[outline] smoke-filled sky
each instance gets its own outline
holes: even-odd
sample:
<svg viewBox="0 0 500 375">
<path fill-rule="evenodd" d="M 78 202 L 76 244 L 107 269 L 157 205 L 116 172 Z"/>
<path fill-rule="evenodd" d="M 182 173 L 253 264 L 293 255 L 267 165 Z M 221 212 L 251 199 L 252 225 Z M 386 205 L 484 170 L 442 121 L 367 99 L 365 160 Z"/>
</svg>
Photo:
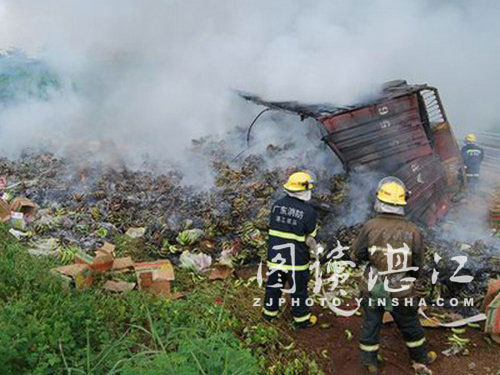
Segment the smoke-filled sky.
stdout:
<svg viewBox="0 0 500 375">
<path fill-rule="evenodd" d="M 497 65 L 500 60 L 500 1 L 429 1 L 376 0 L 371 1 L 297 0 L 84 0 L 0 0 L 0 49 L 19 48 L 41 59 L 58 72 L 67 87 L 47 102 L 33 101 L 5 109 L 1 115 L 2 153 L 14 153 L 29 145 L 36 145 L 46 136 L 57 140 L 57 145 L 71 149 L 74 140 L 107 138 L 127 147 L 127 157 L 132 158 L 145 150 L 159 158 L 178 157 L 191 138 L 211 132 L 223 133 L 236 125 L 247 125 L 258 108 L 235 97 L 230 90 L 236 88 L 260 94 L 267 98 L 348 104 L 374 91 L 378 83 L 403 77 L 412 83 L 428 83 L 438 87 L 452 123 L 460 131 L 486 129 L 500 122 L 497 107 L 500 82 Z"/>
</svg>

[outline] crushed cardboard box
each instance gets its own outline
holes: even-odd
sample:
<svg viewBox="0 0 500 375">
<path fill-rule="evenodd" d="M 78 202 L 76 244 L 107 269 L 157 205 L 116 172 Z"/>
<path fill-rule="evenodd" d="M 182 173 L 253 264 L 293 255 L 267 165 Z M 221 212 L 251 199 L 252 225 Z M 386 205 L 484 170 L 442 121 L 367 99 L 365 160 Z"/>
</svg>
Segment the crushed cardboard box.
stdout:
<svg viewBox="0 0 500 375">
<path fill-rule="evenodd" d="M 159 260 L 155 261 L 138 263 L 135 264 L 135 269 L 137 274 L 147 273 L 151 273 L 153 280 L 162 280 L 171 281 L 175 279 L 174 270 L 172 265 L 169 260 Z"/>
<path fill-rule="evenodd" d="M 5 200 L 1 199 L 0 200 L 0 221 L 3 222 L 10 220 L 11 216 L 11 211 L 12 211 L 11 207 Z"/>
<path fill-rule="evenodd" d="M 92 272 L 89 266 L 85 264 L 73 264 L 70 265 L 54 268 L 50 271 L 54 273 L 61 275 L 66 278 L 70 278 L 74 282 L 77 289 L 84 289 L 90 286 L 93 281 Z"/>
<path fill-rule="evenodd" d="M 231 267 L 227 265 L 221 264 L 217 264 L 212 267 L 208 276 L 209 280 L 220 280 L 228 278 L 233 273 L 234 269 Z"/>
<path fill-rule="evenodd" d="M 29 223 L 30 222 L 34 220 L 37 212 L 37 206 L 30 200 L 26 198 L 22 197 L 19 197 L 14 199 L 11 205 L 13 211 L 20 212 L 24 214 L 24 220 Z"/>
<path fill-rule="evenodd" d="M 485 312 L 487 318 L 486 321 L 484 331 L 491 334 L 500 334 L 500 292 L 490 303 L 487 308 Z"/>
<path fill-rule="evenodd" d="M 154 280 L 152 284 L 149 289 L 153 294 L 162 296 L 168 298 L 172 297 L 171 296 L 171 286 L 169 281 L 165 280 Z"/>
<path fill-rule="evenodd" d="M 108 253 L 104 252 L 98 252 L 94 258 L 92 256 L 80 250 L 75 256 L 75 262 L 79 264 L 85 264 L 89 266 L 94 272 L 98 273 L 102 273 L 111 270 L 114 260 L 113 256 Z"/>
<path fill-rule="evenodd" d="M 116 258 L 114 260 L 112 266 L 112 270 L 115 271 L 128 271 L 133 269 L 134 267 L 134 263 L 131 257 L 129 256 L 130 257 Z"/>
<path fill-rule="evenodd" d="M 103 286 L 103 289 L 114 292 L 118 292 L 120 293 L 130 291 L 134 289 L 137 283 L 121 281 L 107 280 Z"/>
<path fill-rule="evenodd" d="M 115 245 L 106 243 L 96 250 L 96 255 L 92 256 L 80 250 L 75 254 L 75 264 L 56 268 L 51 271 L 66 279 L 69 282 L 74 281 L 77 288 L 84 289 L 92 284 L 94 274 L 112 271 L 115 275 L 120 272 L 126 272 L 135 270 L 138 283 L 113 280 L 109 280 L 104 283 L 103 289 L 113 292 L 124 292 L 133 290 L 137 284 L 140 290 L 145 290 L 154 294 L 168 298 L 179 298 L 183 295 L 176 294 L 172 294 L 170 282 L 175 279 L 173 266 L 169 260 L 161 260 L 139 263 L 134 263 L 131 257 L 114 258 L 114 253 Z M 225 272 L 219 277 L 223 277 L 227 271 L 223 271 Z"/>
<path fill-rule="evenodd" d="M 499 338 L 500 332 L 500 280 L 490 280 L 485 298 L 484 299 L 484 304 L 483 308 L 485 312 L 486 316 L 486 321 L 484 329 L 485 332 L 490 334 L 493 339 L 497 342 L 500 343 L 497 339 Z"/>
<path fill-rule="evenodd" d="M 140 290 L 147 290 L 153 293 L 167 297 L 171 297 L 171 292 L 170 281 L 175 279 L 173 267 L 169 260 L 159 260 L 157 261 L 140 263 L 136 263 L 134 266 Z"/>
<path fill-rule="evenodd" d="M 92 270 L 98 273 L 102 273 L 110 270 L 111 269 L 114 262 L 114 258 L 109 254 L 103 253 L 98 253 L 94 259 L 90 266 Z"/>
<path fill-rule="evenodd" d="M 483 311 L 485 311 L 490 303 L 491 303 L 500 292 L 500 280 L 496 280 L 492 279 L 493 280 L 489 280 L 489 281 L 486 294 L 483 301 Z"/>
<path fill-rule="evenodd" d="M 110 255 L 113 257 L 115 257 L 115 250 L 116 246 L 115 245 L 108 242 L 104 242 L 104 243 L 101 247 L 96 250 L 96 254 L 99 253 L 105 253 Z"/>
</svg>

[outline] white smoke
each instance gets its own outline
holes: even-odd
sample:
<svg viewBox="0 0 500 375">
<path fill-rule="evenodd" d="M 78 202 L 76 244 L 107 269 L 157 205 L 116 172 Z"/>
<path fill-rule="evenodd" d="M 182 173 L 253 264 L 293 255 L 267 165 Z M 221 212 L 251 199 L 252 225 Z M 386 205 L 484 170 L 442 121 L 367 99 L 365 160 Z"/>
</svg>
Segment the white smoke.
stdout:
<svg viewBox="0 0 500 375">
<path fill-rule="evenodd" d="M 1 0 L 0 5 L 0 48 L 21 48 L 50 65 L 62 77 L 64 90 L 47 102 L 29 101 L 0 113 L 2 134 L 0 145 L 3 153 L 14 155 L 27 146 L 37 146 L 51 140 L 55 148 L 75 149 L 70 145 L 76 140 L 112 139 L 129 162 L 136 161 L 145 154 L 158 159 L 181 159 L 191 139 L 209 133 L 221 134 L 237 125 L 247 124 L 257 109 L 236 105 L 231 89 L 236 88 L 257 93 L 269 99 L 294 100 L 348 104 L 356 101 L 376 89 L 378 83 L 402 77 L 413 83 L 429 83 L 438 87 L 451 121 L 455 126 L 473 130 L 489 128 L 500 119 L 496 107 L 500 77 L 497 73 L 500 1 L 422 1 L 378 0 L 369 2 L 333 0 L 304 1 L 182 0 L 85 0 Z"/>
</svg>

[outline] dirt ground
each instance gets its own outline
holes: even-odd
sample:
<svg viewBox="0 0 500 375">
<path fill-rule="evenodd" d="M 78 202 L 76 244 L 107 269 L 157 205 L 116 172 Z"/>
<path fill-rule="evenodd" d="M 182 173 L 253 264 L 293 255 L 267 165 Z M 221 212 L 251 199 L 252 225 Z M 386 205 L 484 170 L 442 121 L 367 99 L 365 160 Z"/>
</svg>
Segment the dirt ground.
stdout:
<svg viewBox="0 0 500 375">
<path fill-rule="evenodd" d="M 320 317 L 319 323 L 330 323 L 330 328 L 322 329 L 319 325 L 307 330 L 299 330 L 294 333 L 297 344 L 302 348 L 309 351 L 313 350 L 322 358 L 322 354 L 330 359 L 321 359 L 322 367 L 326 375 L 339 374 L 346 375 L 367 373 L 360 364 L 358 341 L 363 317 L 354 316 L 349 318 L 336 317 L 328 313 Z M 440 328 L 425 328 L 429 350 L 434 350 L 438 355 L 438 359 L 431 367 L 435 375 L 496 375 L 500 373 L 500 345 L 490 346 L 484 339 L 484 335 L 480 330 L 468 328 L 465 336 L 471 339 L 469 346 L 470 355 L 465 356 L 460 354 L 450 357 L 446 357 L 440 353 L 449 347 L 447 340 L 451 330 Z M 394 323 L 384 324 L 381 334 L 381 347 L 380 354 L 384 357 L 384 361 L 380 365 L 380 373 L 388 375 L 407 375 L 413 373 L 402 337 Z M 348 341 L 344 332 L 346 328 L 354 334 L 352 340 Z M 319 308 L 315 313 L 319 315 L 323 310 Z"/>
<path fill-rule="evenodd" d="M 306 352 L 315 351 L 315 358 L 320 364 L 326 375 L 363 375 L 367 373 L 360 363 L 359 340 L 362 322 L 362 316 L 356 316 L 345 318 L 336 316 L 329 310 L 315 305 L 312 312 L 320 318 L 316 327 L 304 330 L 287 330 L 294 337 L 296 344 Z M 440 328 L 425 328 L 428 349 L 435 351 L 438 355 L 437 361 L 430 366 L 434 375 L 500 375 L 500 345 L 496 344 L 490 345 L 485 339 L 486 335 L 479 329 L 467 328 L 466 333 L 459 336 L 472 339 L 468 345 L 469 355 L 459 354 L 448 358 L 441 353 L 450 347 L 447 339 L 452 333 L 450 329 Z M 381 375 L 407 375 L 414 374 L 404 341 L 395 323 L 388 323 L 383 326 L 381 333 L 380 353 L 385 359 L 379 366 Z M 253 266 L 240 268 L 236 272 L 239 278 L 246 279 L 257 274 L 257 269 Z M 291 317 L 288 303 L 284 310 L 279 323 L 283 328 L 290 326 Z M 347 328 L 354 336 L 348 341 L 345 332 Z M 325 323 L 329 324 L 328 328 L 320 328 Z"/>
</svg>

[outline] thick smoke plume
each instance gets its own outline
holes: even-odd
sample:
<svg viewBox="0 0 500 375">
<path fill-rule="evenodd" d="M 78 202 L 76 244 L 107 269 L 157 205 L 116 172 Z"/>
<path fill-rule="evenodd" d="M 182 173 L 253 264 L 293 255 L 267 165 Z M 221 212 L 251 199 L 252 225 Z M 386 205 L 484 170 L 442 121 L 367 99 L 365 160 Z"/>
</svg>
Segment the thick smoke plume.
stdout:
<svg viewBox="0 0 500 375">
<path fill-rule="evenodd" d="M 62 85 L 46 100 L 25 99 L 0 111 L 2 153 L 15 156 L 25 148 L 43 146 L 62 152 L 76 152 L 87 141 L 114 141 L 111 159 L 117 154 L 131 167 L 144 160 L 171 161 L 194 160 L 184 152 L 192 138 L 210 134 L 222 135 L 237 125 L 246 125 L 259 109 L 234 96 L 231 89 L 236 88 L 257 93 L 267 98 L 345 104 L 359 101 L 376 91 L 379 83 L 396 78 L 404 78 L 415 83 L 427 82 L 439 87 L 450 118 L 455 127 L 474 130 L 491 128 L 498 121 L 497 92 L 500 82 L 496 67 L 500 54 L 495 39 L 499 31 L 500 3 L 493 1 L 418 1 L 380 0 L 367 2 L 355 1 L 284 1 L 185 0 L 173 1 L 147 0 L 70 1 L 4 0 L 0 2 L 0 49 L 19 48 L 47 64 L 59 77 Z M 291 122 L 288 137 L 297 134 L 296 143 L 301 141 L 305 131 L 295 131 L 297 125 Z M 235 155 L 246 145 L 235 141 Z M 102 149 L 109 153 L 106 143 L 94 151 L 97 157 Z M 200 176 L 201 160 L 195 175 Z"/>
</svg>

